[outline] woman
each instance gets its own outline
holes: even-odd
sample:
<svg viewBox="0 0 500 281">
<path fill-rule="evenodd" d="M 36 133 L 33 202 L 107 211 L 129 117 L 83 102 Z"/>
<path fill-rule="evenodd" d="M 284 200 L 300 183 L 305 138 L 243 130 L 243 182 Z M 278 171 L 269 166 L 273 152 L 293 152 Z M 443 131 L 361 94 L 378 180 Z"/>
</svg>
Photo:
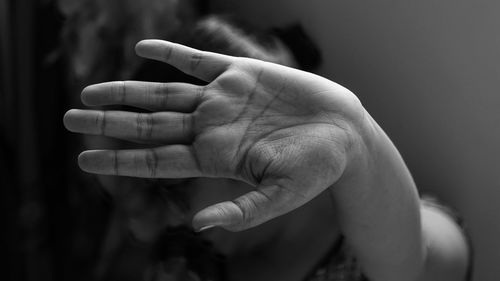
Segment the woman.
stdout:
<svg viewBox="0 0 500 281">
<path fill-rule="evenodd" d="M 126 106 L 143 110 L 69 110 L 64 117 L 65 126 L 71 131 L 91 135 L 101 135 L 140 144 L 131 149 L 93 150 L 83 152 L 79 157 L 79 165 L 85 171 L 95 174 L 144 178 L 191 179 L 181 184 L 186 191 L 187 208 L 177 216 L 166 218 L 164 228 L 189 224 L 205 240 L 210 241 L 216 251 L 227 257 L 222 274 L 216 277 L 237 280 L 465 280 L 469 253 L 466 239 L 459 227 L 450 216 L 432 204 L 421 204 L 413 180 L 397 150 L 353 93 L 334 82 L 310 73 L 260 60 L 203 51 L 161 40 L 146 40 L 138 43 L 136 49 L 137 55 L 171 65 L 207 84 L 142 82 L 134 81 L 110 82 L 88 86 L 82 93 L 82 101 L 89 106 Z M 149 277 L 158 280 L 210 280 L 214 275 L 192 271 L 200 267 L 189 260 L 167 255 L 158 268 L 151 269 Z M 250 57 L 262 59 L 273 58 L 253 40 L 243 43 Z M 116 182 L 108 185 L 118 188 Z"/>
</svg>

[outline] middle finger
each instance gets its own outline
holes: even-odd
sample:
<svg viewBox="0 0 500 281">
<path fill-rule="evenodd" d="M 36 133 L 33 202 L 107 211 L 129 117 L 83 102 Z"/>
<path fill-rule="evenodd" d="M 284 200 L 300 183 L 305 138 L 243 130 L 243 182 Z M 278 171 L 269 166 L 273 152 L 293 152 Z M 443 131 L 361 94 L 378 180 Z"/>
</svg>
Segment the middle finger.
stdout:
<svg viewBox="0 0 500 281">
<path fill-rule="evenodd" d="M 188 143 L 192 140 L 193 134 L 193 114 L 172 112 L 141 113 L 121 111 L 85 110 L 72 109 L 67 112 L 64 117 L 64 123 L 67 129 L 73 132 L 94 135 L 101 135 L 142 143 L 159 143 L 163 144 L 184 143 Z"/>
</svg>

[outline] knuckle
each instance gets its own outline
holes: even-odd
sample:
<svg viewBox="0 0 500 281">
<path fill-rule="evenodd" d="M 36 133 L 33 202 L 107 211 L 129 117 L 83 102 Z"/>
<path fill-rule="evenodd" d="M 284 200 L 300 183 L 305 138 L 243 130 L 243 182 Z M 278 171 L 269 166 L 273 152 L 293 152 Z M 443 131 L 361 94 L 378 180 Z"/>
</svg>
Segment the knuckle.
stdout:
<svg viewBox="0 0 500 281">
<path fill-rule="evenodd" d="M 126 88 L 127 90 L 127 82 L 125 81 L 120 82 L 119 99 L 122 104 L 125 103 L 126 103 L 127 95 Z"/>
<path fill-rule="evenodd" d="M 112 161 L 112 171 L 114 175 L 119 175 L 119 151 L 115 150 L 114 152 L 113 150 Z"/>
<path fill-rule="evenodd" d="M 152 136 L 154 123 L 154 119 L 151 114 L 143 113 L 137 113 L 136 124 L 136 134 L 137 138 L 143 140 L 147 140 L 151 139 Z"/>
<path fill-rule="evenodd" d="M 152 103 L 162 108 L 163 109 L 168 108 L 169 104 L 169 100 L 170 88 L 168 84 L 169 83 L 162 83 L 153 91 L 155 92 L 150 95 L 156 97 Z"/>
<path fill-rule="evenodd" d="M 174 49 L 174 47 L 170 45 L 165 45 L 163 49 L 162 54 L 164 61 L 170 61 L 173 55 Z"/>
<path fill-rule="evenodd" d="M 156 90 L 157 86 L 152 85 L 149 83 L 145 83 L 143 87 L 144 91 L 144 95 L 141 95 L 142 98 L 141 103 L 145 108 L 152 109 L 160 106 L 159 102 L 158 104 L 158 99 L 156 94 Z"/>
<path fill-rule="evenodd" d="M 182 135 L 189 137 L 191 137 L 194 126 L 194 121 L 195 119 L 189 114 L 183 114 L 182 117 L 182 127 L 181 129 Z"/>
<path fill-rule="evenodd" d="M 206 86 L 198 86 L 195 93 L 195 104 L 197 104 L 199 103 L 205 98 L 206 94 L 206 90 L 207 90 Z"/>
<path fill-rule="evenodd" d="M 158 158 L 157 153 L 154 149 L 150 149 L 146 151 L 145 156 L 145 161 L 148 173 L 151 178 L 155 178 L 157 176 L 158 164 Z"/>
<path fill-rule="evenodd" d="M 204 60 L 205 56 L 204 52 L 200 51 L 197 51 L 193 53 L 190 58 L 190 69 L 191 71 L 195 71 L 198 67 L 200 63 Z"/>
<path fill-rule="evenodd" d="M 224 204 L 221 203 L 214 206 L 214 213 L 219 217 L 224 217 L 232 215 L 230 214 L 232 213 L 228 210 L 227 209 Z"/>
<path fill-rule="evenodd" d="M 110 94 L 110 98 L 112 102 L 123 103 L 126 101 L 126 82 L 124 81 L 116 81 L 118 82 L 113 82 L 110 87 L 111 89 L 109 93 Z"/>
<path fill-rule="evenodd" d="M 254 223 L 257 212 L 258 205 L 252 192 L 246 195 L 248 196 L 244 196 L 233 200 L 233 203 L 241 210 L 242 216 L 241 221 L 238 225 L 245 226 L 252 226 Z"/>
<path fill-rule="evenodd" d="M 98 132 L 100 135 L 104 135 L 105 134 L 107 118 L 106 117 L 106 111 L 98 111 L 96 115 L 95 116 L 95 125 L 98 129 L 100 131 Z"/>
<path fill-rule="evenodd" d="M 169 93 L 170 93 L 170 88 L 169 83 L 165 82 L 161 83 L 162 82 L 153 85 L 156 85 L 150 88 L 150 93 L 156 95 L 165 95 Z"/>
</svg>

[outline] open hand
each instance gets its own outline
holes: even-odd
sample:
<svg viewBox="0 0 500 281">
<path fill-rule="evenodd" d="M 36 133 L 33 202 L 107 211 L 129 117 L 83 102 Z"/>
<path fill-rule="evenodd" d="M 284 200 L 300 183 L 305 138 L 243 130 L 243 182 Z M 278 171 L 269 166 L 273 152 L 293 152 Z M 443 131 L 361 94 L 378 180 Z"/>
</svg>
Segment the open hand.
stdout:
<svg viewBox="0 0 500 281">
<path fill-rule="evenodd" d="M 363 122 L 364 110 L 355 96 L 346 89 L 333 82 L 313 74 L 274 64 L 246 58 L 239 58 L 201 51 L 177 44 L 158 40 L 146 40 L 138 43 L 136 49 L 138 55 L 167 63 L 208 83 L 202 86 L 183 83 L 158 83 L 131 81 L 110 82 L 88 86 L 82 93 L 82 100 L 87 106 L 126 105 L 148 110 L 148 113 L 98 110 L 69 110 L 64 117 L 65 127 L 71 131 L 86 134 L 101 135 L 149 145 L 144 149 L 122 150 L 96 150 L 83 152 L 79 157 L 79 165 L 85 171 L 99 174 L 155 178 L 221 177 L 237 179 L 255 185 L 255 190 L 231 201 L 223 202 L 207 207 L 196 214 L 193 220 L 193 227 L 198 230 L 213 226 L 220 226 L 233 231 L 246 229 L 288 212 L 304 204 L 339 180 L 348 168 L 359 141 L 359 128 Z"/>
</svg>

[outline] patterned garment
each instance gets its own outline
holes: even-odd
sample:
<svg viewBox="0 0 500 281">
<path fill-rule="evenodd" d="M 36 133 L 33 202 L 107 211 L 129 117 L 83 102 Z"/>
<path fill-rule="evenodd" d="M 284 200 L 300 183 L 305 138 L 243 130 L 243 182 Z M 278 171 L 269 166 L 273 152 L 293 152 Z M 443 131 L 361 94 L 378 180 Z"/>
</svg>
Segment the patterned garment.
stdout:
<svg viewBox="0 0 500 281">
<path fill-rule="evenodd" d="M 359 265 L 354 257 L 345 244 L 343 238 L 341 238 L 327 256 L 327 257 L 311 275 L 304 281 L 369 281 L 362 273 Z M 464 281 L 468 281 L 472 280 L 473 266 L 473 249 L 470 237 L 462 218 L 458 214 L 457 212 L 440 202 L 439 200 L 432 196 L 424 195 L 421 199 L 421 205 L 428 207 L 435 208 L 450 216 L 462 229 L 467 239 L 469 251 L 469 262 L 467 272 Z"/>
<path fill-rule="evenodd" d="M 193 230 L 182 228 L 171 229 L 166 236 L 162 239 L 163 243 L 156 246 L 161 256 L 157 256 L 157 262 L 154 266 L 150 267 L 144 278 L 145 281 L 226 281 L 225 270 L 226 259 L 214 249 L 209 242 L 201 240 L 198 234 L 191 231 Z M 349 251 L 345 244 L 342 236 L 335 244 L 326 256 L 317 266 L 318 269 L 311 273 L 304 281 L 368 281 L 362 274 L 359 266 L 354 257 Z"/>
<path fill-rule="evenodd" d="M 347 248 L 342 237 L 337 242 L 325 259 L 320 265 L 317 270 L 313 272 L 313 274 L 304 281 L 369 281 L 363 275 L 359 266 L 354 257 Z"/>
</svg>

